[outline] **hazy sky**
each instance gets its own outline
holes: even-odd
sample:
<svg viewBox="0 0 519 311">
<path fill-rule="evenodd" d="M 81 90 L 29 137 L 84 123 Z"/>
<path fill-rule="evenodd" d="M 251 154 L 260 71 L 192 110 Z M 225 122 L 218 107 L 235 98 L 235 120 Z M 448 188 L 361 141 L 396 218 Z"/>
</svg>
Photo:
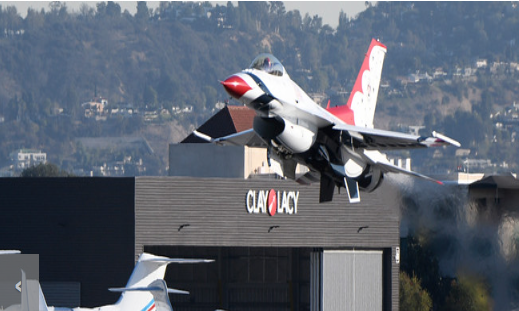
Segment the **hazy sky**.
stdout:
<svg viewBox="0 0 519 311">
<path fill-rule="evenodd" d="M 311 16 L 318 15 L 323 18 L 323 25 L 328 24 L 334 28 L 338 25 L 339 14 L 341 10 L 349 17 L 354 17 L 359 13 L 366 10 L 365 1 L 284 1 L 285 7 L 287 11 L 295 10 L 298 9 L 303 17 L 307 13 Z"/>
<path fill-rule="evenodd" d="M 285 7 L 287 11 L 298 9 L 303 17 L 307 13 L 311 16 L 318 15 L 323 18 L 323 24 L 328 24 L 334 28 L 337 26 L 340 11 L 342 10 L 350 17 L 355 17 L 357 14 L 365 9 L 365 1 L 285 1 Z M 0 5 L 5 6 L 16 6 L 19 13 L 25 17 L 28 8 L 31 7 L 38 10 L 42 9 L 48 10 L 50 1 L 0 1 Z M 89 4 L 93 6 L 99 1 L 64 1 L 70 11 L 78 11 L 82 3 Z M 136 1 L 115 1 L 120 4 L 123 11 L 126 9 L 133 14 L 136 12 Z M 147 1 L 148 8 L 155 8 L 159 6 L 159 1 Z M 218 3 L 224 6 L 227 2 L 223 1 Z"/>
</svg>

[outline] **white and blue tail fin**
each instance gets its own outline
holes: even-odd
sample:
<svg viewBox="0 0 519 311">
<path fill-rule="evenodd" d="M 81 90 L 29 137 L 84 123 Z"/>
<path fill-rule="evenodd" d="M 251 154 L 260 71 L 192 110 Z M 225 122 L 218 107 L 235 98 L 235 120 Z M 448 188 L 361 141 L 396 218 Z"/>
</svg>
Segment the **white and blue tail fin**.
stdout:
<svg viewBox="0 0 519 311">
<path fill-rule="evenodd" d="M 145 307 L 146 310 L 167 311 L 173 311 L 168 295 L 169 293 L 176 294 L 189 294 L 189 292 L 181 290 L 167 288 L 166 282 L 162 279 L 157 279 L 150 284 L 146 287 L 117 288 L 112 288 L 108 290 L 115 292 L 149 292 L 153 296 L 153 300 Z"/>
<path fill-rule="evenodd" d="M 192 259 L 170 258 L 161 256 L 157 256 L 147 253 L 143 253 L 139 258 L 135 267 L 124 289 L 137 288 L 147 288 L 152 283 L 158 279 L 163 281 L 167 265 L 171 263 L 187 264 L 188 263 L 204 263 L 213 262 L 213 260 L 203 259 Z M 123 310 L 151 311 L 156 309 L 153 296 L 150 291 L 138 290 L 123 290 L 120 298 L 116 304 Z"/>
</svg>

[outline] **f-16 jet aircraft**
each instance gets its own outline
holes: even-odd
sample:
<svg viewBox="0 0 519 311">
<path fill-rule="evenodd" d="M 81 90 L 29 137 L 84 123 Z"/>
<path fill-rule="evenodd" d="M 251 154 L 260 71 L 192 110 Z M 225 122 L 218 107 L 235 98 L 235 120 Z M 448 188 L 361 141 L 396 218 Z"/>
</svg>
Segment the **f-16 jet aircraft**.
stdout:
<svg viewBox="0 0 519 311">
<path fill-rule="evenodd" d="M 433 180 L 421 174 L 392 165 L 381 151 L 451 145 L 460 146 L 459 142 L 433 131 L 432 137 L 424 137 L 379 129 L 375 129 L 373 123 L 383 64 L 387 48 L 377 40 L 373 39 L 366 55 L 347 104 L 342 106 L 324 108 L 314 102 L 289 76 L 280 61 L 271 54 L 261 54 L 254 59 L 250 67 L 225 79 L 221 84 L 231 96 L 256 112 L 252 129 L 217 139 L 195 131 L 194 135 L 211 142 L 224 144 L 245 145 L 258 139 L 254 136 L 259 136 L 267 149 L 267 157 L 270 163 L 275 162 L 280 169 L 280 175 L 293 179 L 305 184 L 320 181 L 320 202 L 332 201 L 335 187 L 346 187 L 350 203 L 360 202 L 359 190 L 370 192 L 378 188 L 386 172 L 401 173 Z M 309 172 L 297 179 L 295 172 L 297 162 L 309 168 Z"/>
</svg>

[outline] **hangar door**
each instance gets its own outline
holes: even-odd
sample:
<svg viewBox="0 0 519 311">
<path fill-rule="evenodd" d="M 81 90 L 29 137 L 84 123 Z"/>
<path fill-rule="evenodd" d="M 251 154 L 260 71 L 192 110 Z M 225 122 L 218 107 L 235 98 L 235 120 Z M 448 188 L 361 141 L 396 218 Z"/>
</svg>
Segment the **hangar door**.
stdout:
<svg viewBox="0 0 519 311">
<path fill-rule="evenodd" d="M 336 251 L 326 250 L 321 252 L 313 252 L 311 256 L 311 299 L 312 311 L 351 310 L 355 311 L 366 310 L 382 310 L 383 300 L 383 273 L 382 269 L 383 259 L 383 251 L 357 251 L 347 250 Z"/>
</svg>

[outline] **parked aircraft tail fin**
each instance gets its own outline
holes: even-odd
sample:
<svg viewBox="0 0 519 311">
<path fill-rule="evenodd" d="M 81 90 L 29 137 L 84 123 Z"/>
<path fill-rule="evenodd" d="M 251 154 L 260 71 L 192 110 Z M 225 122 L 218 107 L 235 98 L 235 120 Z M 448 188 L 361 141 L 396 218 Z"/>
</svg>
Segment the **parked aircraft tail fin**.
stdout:
<svg viewBox="0 0 519 311">
<path fill-rule="evenodd" d="M 153 282 L 158 279 L 163 280 L 165 274 L 166 266 L 171 263 L 185 264 L 192 263 L 205 263 L 212 262 L 215 260 L 203 259 L 194 259 L 172 258 L 154 255 L 147 253 L 143 253 L 139 258 L 135 267 L 125 288 L 144 288 L 149 286 Z M 123 311 L 124 310 L 135 309 L 135 305 L 141 307 L 141 310 L 153 310 L 147 304 L 154 299 L 152 295 L 149 291 L 123 291 L 120 298 L 117 303 Z"/>
<path fill-rule="evenodd" d="M 364 127 L 373 128 L 374 115 L 377 101 L 381 78 L 382 69 L 385 56 L 387 49 L 383 44 L 373 38 L 363 63 L 352 90 L 347 105 L 329 108 L 327 110 L 348 124 Z"/>
<path fill-rule="evenodd" d="M 181 290 L 167 288 L 166 282 L 162 279 L 157 279 L 145 287 L 116 288 L 109 289 L 110 291 L 115 292 L 149 292 L 154 297 L 143 310 L 167 311 L 174 311 L 169 300 L 168 294 L 189 294 L 189 292 Z"/>
<path fill-rule="evenodd" d="M 22 275 L 21 288 L 21 311 L 29 311 L 30 309 L 30 302 L 28 290 L 27 281 L 25 271 L 21 270 Z"/>
<path fill-rule="evenodd" d="M 38 283 L 39 297 L 39 311 L 48 311 L 48 307 L 40 285 L 39 282 L 35 281 Z"/>
<path fill-rule="evenodd" d="M 48 308 L 38 280 L 27 279 L 25 271 L 21 270 L 22 277 L 21 284 L 21 300 L 20 311 L 31 311 L 35 310 L 42 311 L 48 311 Z M 36 297 L 38 297 L 38 301 L 36 301 Z M 38 305 L 35 304 L 38 303 Z"/>
</svg>

